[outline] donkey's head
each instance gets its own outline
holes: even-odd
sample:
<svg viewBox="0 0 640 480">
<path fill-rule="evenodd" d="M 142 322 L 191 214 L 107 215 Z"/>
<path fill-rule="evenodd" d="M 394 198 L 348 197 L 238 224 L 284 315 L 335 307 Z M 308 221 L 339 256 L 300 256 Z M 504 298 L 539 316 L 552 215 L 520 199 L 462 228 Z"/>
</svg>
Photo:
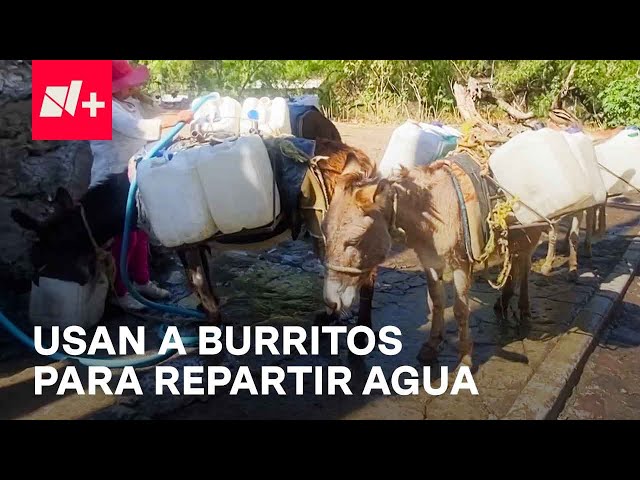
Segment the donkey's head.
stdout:
<svg viewBox="0 0 640 480">
<path fill-rule="evenodd" d="M 10 212 L 14 221 L 24 228 L 36 233 L 37 239 L 32 248 L 31 259 L 34 267 L 39 272 L 46 268 L 48 273 L 57 278 L 85 284 L 94 267 L 94 251 L 86 231 L 80 212 L 80 207 L 74 204 L 72 197 L 67 190 L 61 187 L 57 191 L 55 196 L 51 203 L 50 212 L 45 219 L 39 220 L 34 218 L 20 210 L 15 209 Z"/>
<path fill-rule="evenodd" d="M 360 286 L 368 280 L 375 267 L 384 261 L 392 243 L 389 228 L 392 212 L 392 201 L 391 188 L 387 180 L 369 177 L 361 173 L 349 173 L 341 176 L 337 182 L 335 192 L 322 227 L 326 242 L 325 264 L 327 269 L 324 286 L 324 298 L 328 313 L 332 314 L 348 310 L 354 303 Z"/>
</svg>

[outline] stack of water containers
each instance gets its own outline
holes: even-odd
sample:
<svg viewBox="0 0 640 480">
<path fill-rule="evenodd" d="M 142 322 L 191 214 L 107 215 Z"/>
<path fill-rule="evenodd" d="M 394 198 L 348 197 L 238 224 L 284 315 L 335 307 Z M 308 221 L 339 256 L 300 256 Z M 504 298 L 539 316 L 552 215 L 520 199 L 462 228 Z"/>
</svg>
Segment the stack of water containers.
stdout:
<svg viewBox="0 0 640 480">
<path fill-rule="evenodd" d="M 249 97 L 242 103 L 240 127 L 241 134 L 245 134 L 249 133 L 252 126 L 252 122 L 248 116 L 248 111 L 255 110 L 258 114 L 258 127 L 262 135 L 270 136 L 291 135 L 291 130 L 289 108 L 287 100 L 281 97 L 276 97 L 272 99 L 265 97 L 257 98 L 253 97 Z"/>
<path fill-rule="evenodd" d="M 280 212 L 280 200 L 267 150 L 261 137 L 257 135 L 248 135 L 226 140 L 220 144 L 198 146 L 153 158 L 140 163 L 137 172 L 139 191 L 153 232 L 163 246 L 172 247 L 207 240 L 217 233 L 227 234 L 269 225 Z"/>
<path fill-rule="evenodd" d="M 514 213 L 519 222 L 525 225 L 549 219 L 603 203 L 606 199 L 606 192 L 601 178 L 598 173 L 595 151 L 591 141 L 586 135 L 578 131 L 558 131 L 547 128 L 525 132 L 517 135 L 494 151 L 489 160 L 489 165 L 496 181 L 510 193 L 518 197 L 521 202 L 516 202 Z M 525 206 L 525 204 L 532 208 L 535 212 Z"/>
<path fill-rule="evenodd" d="M 600 171 L 608 194 L 612 196 L 627 193 L 635 190 L 619 178 L 622 178 L 631 184 L 634 188 L 640 188 L 640 129 L 636 126 L 630 126 L 621 131 L 616 135 L 605 142 L 595 146 L 596 153 L 599 163 L 615 174 L 613 175 L 604 169 Z"/>
<path fill-rule="evenodd" d="M 240 135 L 241 104 L 237 100 L 227 96 L 222 97 L 215 91 L 209 100 L 194 113 L 194 118 L 192 122 L 192 130 L 196 129 L 204 133 L 226 133 L 237 136 Z M 196 102 L 200 99 L 195 99 L 192 103 L 192 107 Z"/>
<path fill-rule="evenodd" d="M 394 130 L 378 168 L 379 173 L 385 177 L 398 172 L 400 165 L 410 169 L 415 166 L 428 164 L 444 156 L 456 148 L 458 139 L 462 134 L 452 127 L 436 123 L 420 123 L 409 120 Z"/>
</svg>

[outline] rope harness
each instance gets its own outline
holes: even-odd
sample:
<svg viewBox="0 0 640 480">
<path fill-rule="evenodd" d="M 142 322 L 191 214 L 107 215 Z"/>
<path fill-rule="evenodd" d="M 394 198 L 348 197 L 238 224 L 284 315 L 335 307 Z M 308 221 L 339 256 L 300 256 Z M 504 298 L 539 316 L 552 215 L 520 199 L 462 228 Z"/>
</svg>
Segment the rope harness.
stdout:
<svg viewBox="0 0 640 480">
<path fill-rule="evenodd" d="M 82 204 L 80 204 L 80 212 L 84 227 L 94 249 L 96 256 L 96 261 L 99 268 L 101 267 L 109 282 L 110 288 L 120 307 L 121 308 L 128 313 L 145 318 L 147 317 L 125 307 L 122 303 L 121 299 L 117 294 L 115 284 L 116 275 L 117 275 L 115 260 L 111 252 L 99 246 L 95 239 L 86 216 L 85 210 Z M 152 318 L 157 319 L 157 317 Z"/>
</svg>

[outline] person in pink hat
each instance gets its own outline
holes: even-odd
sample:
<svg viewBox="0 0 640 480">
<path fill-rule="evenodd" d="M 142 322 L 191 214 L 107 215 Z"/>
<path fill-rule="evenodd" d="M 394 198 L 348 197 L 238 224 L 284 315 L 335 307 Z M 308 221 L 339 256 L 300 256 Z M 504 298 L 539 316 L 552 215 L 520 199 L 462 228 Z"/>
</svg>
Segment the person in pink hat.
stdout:
<svg viewBox="0 0 640 480">
<path fill-rule="evenodd" d="M 128 169 L 130 159 L 148 143 L 159 140 L 163 129 L 171 127 L 180 122 L 189 123 L 193 118 L 192 112 L 188 110 L 151 118 L 145 118 L 144 108 L 138 97 L 140 87 L 149 80 L 149 71 L 145 65 L 132 66 L 127 60 L 112 60 L 112 141 L 90 141 L 93 158 L 90 187 L 99 184 L 112 174 L 120 173 Z M 144 296 L 151 299 L 161 299 L 170 296 L 169 292 L 150 280 L 149 263 L 149 238 L 146 232 L 134 228 L 129 239 L 128 269 L 137 290 Z M 116 296 L 113 302 L 126 309 L 135 310 L 143 310 L 144 306 L 129 294 L 121 278 L 119 269 L 122 238 L 119 234 L 114 240 L 112 250 L 117 270 L 115 286 Z M 129 167 L 129 177 L 133 173 Z"/>
</svg>

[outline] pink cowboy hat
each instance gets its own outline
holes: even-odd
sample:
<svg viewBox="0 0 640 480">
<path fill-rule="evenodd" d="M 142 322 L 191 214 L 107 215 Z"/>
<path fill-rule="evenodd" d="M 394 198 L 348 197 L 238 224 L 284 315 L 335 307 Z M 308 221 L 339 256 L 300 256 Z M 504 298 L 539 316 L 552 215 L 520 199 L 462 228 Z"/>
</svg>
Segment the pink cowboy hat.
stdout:
<svg viewBox="0 0 640 480">
<path fill-rule="evenodd" d="M 136 87 L 142 85 L 148 81 L 150 75 L 147 67 L 143 65 L 138 65 L 134 69 L 127 60 L 112 60 L 112 92 L 117 92 L 126 88 Z"/>
</svg>

